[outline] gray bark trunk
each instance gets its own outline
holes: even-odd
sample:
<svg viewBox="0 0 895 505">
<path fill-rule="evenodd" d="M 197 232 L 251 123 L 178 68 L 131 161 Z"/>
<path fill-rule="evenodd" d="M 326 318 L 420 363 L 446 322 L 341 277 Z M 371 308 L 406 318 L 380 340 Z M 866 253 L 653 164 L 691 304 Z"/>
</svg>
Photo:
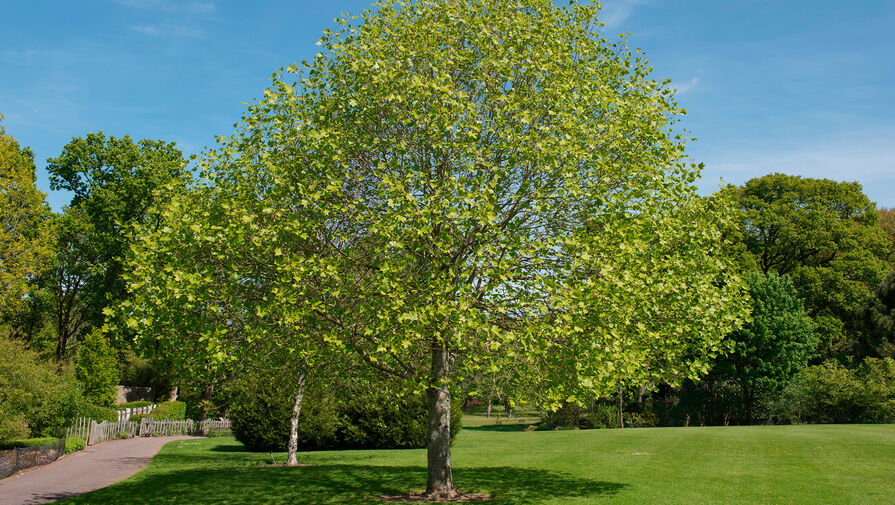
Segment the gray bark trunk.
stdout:
<svg viewBox="0 0 895 505">
<path fill-rule="evenodd" d="M 450 396 L 448 386 L 445 380 L 449 371 L 449 354 L 446 349 L 434 345 L 432 352 L 431 375 L 431 385 L 427 391 L 429 415 L 427 457 L 428 464 L 427 497 L 432 500 L 453 498 L 459 495 L 452 478 L 450 447 Z"/>
<path fill-rule="evenodd" d="M 286 466 L 297 466 L 297 435 L 299 419 L 303 398 L 305 379 L 305 373 L 300 373 L 297 383 L 297 392 L 294 397 L 293 409 L 292 413 L 288 446 L 288 450 Z"/>
</svg>

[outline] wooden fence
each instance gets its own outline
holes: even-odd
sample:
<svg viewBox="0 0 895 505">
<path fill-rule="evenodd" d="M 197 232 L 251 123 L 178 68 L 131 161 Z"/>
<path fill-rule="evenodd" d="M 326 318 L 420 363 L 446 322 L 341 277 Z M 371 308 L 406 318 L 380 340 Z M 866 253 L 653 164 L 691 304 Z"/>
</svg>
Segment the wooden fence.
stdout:
<svg viewBox="0 0 895 505">
<path fill-rule="evenodd" d="M 135 421 L 103 422 L 98 423 L 88 418 L 78 418 L 66 432 L 66 437 L 76 436 L 85 440 L 89 446 L 109 440 L 139 436 L 145 437 L 150 436 L 197 435 L 206 434 L 210 431 L 230 429 L 230 421 L 226 419 L 220 420 L 208 420 L 197 422 L 190 420 L 181 421 L 167 420 L 155 420 L 148 418 L 142 418 L 139 423 Z"/>
</svg>

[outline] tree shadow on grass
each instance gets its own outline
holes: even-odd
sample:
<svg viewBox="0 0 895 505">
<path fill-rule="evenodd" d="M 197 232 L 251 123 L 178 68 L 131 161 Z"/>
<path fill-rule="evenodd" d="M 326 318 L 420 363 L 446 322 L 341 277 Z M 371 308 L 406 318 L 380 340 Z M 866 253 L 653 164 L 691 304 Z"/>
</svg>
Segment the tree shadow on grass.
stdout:
<svg viewBox="0 0 895 505">
<path fill-rule="evenodd" d="M 497 424 L 477 426 L 464 426 L 463 430 L 493 432 L 513 432 L 528 431 L 529 424 L 518 423 L 516 424 Z M 538 423 L 532 423 L 532 425 L 536 425 Z"/>
<path fill-rule="evenodd" d="M 216 445 L 207 450 L 213 452 L 248 452 L 243 444 L 238 442 L 230 443 Z"/>
<path fill-rule="evenodd" d="M 424 467 L 404 466 L 372 466 L 344 464 L 323 464 L 304 467 L 233 467 L 182 469 L 148 474 L 107 488 L 66 500 L 64 504 L 110 504 L 127 503 L 131 505 L 168 503 L 209 504 L 304 504 L 337 503 L 344 504 L 379 503 L 379 495 L 392 495 L 425 488 L 426 472 Z M 493 493 L 491 504 L 535 504 L 554 499 L 615 494 L 625 488 L 625 484 L 589 480 L 549 471 L 509 467 L 481 467 L 454 470 L 454 480 L 461 491 Z"/>
</svg>

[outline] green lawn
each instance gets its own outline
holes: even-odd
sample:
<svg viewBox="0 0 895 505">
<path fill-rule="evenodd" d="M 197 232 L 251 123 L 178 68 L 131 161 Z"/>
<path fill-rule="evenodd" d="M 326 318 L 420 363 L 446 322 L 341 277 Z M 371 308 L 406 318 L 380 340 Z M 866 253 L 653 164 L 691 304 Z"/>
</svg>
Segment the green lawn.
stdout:
<svg viewBox="0 0 895 505">
<path fill-rule="evenodd" d="M 495 493 L 493 504 L 740 504 L 895 504 L 895 425 L 824 425 L 753 427 L 677 428 L 538 432 L 510 432 L 502 425 L 463 429 L 453 450 L 455 482 L 464 490 Z M 177 442 L 167 445 L 144 471 L 120 484 L 59 503 L 122 504 L 264 504 L 377 503 L 377 497 L 425 487 L 425 450 L 315 452 L 300 454 L 300 460 L 313 466 L 289 468 L 261 466 L 270 462 L 269 455 L 243 452 L 241 445 L 228 437 Z"/>
</svg>

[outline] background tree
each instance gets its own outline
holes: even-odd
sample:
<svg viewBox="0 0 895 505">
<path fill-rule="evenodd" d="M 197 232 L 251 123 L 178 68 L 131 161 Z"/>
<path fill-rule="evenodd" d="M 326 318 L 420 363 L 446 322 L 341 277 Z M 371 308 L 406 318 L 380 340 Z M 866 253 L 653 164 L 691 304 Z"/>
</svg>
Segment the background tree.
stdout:
<svg viewBox="0 0 895 505">
<path fill-rule="evenodd" d="M 55 333 L 55 360 L 59 365 L 68 356 L 69 346 L 90 324 L 87 320 L 89 310 L 84 291 L 90 279 L 102 274 L 103 265 L 95 251 L 92 242 L 92 226 L 79 208 L 67 207 L 56 219 L 56 230 L 55 257 L 50 267 L 44 272 L 39 281 L 39 285 L 48 295 L 48 308 L 54 323 Z"/>
<path fill-rule="evenodd" d="M 890 245 L 889 261 L 891 266 L 895 267 L 895 208 L 886 208 L 884 207 L 879 209 L 880 221 L 880 227 L 885 230 L 889 239 Z"/>
<path fill-rule="evenodd" d="M 83 386 L 84 395 L 88 402 L 99 406 L 111 407 L 115 402 L 117 394 L 116 386 L 119 381 L 119 371 L 117 363 L 117 353 L 101 330 L 97 329 L 89 333 L 79 347 L 78 358 L 75 370 L 76 376 Z"/>
<path fill-rule="evenodd" d="M 807 315 L 792 283 L 788 276 L 779 276 L 773 272 L 768 274 L 753 273 L 748 276 L 749 290 L 752 302 L 752 321 L 731 335 L 733 346 L 731 353 L 719 359 L 713 370 L 713 378 L 728 379 L 737 384 L 742 395 L 746 423 L 751 424 L 757 399 L 768 393 L 782 390 L 794 373 L 804 368 L 817 343 L 813 330 L 813 323 Z"/>
<path fill-rule="evenodd" d="M 0 315 L 10 315 L 23 309 L 29 281 L 43 270 L 51 257 L 52 229 L 51 211 L 45 202 L 45 195 L 37 189 L 33 155 L 29 149 L 20 147 L 17 141 L 7 134 L 0 123 Z"/>
<path fill-rule="evenodd" d="M 267 287 L 287 321 L 322 322 L 329 342 L 350 349 L 369 366 L 399 377 L 410 390 L 427 391 L 429 406 L 428 477 L 426 497 L 437 500 L 457 496 L 450 465 L 450 390 L 466 370 L 495 365 L 489 354 L 509 342 L 522 342 L 527 355 L 555 373 L 548 382 L 555 403 L 582 389 L 610 395 L 622 375 L 690 377 L 705 372 L 706 360 L 744 316 L 740 282 L 715 251 L 725 214 L 696 195 L 692 183 L 699 171 L 684 158 L 682 139 L 673 126 L 680 111 L 664 83 L 650 79 L 648 63 L 622 43 L 599 38 L 596 5 L 557 7 L 548 0 L 402 3 L 386 1 L 356 24 L 341 18 L 337 32 L 324 32 L 322 51 L 296 83 L 279 74 L 258 104 L 252 106 L 238 133 L 208 160 L 208 185 L 227 185 L 226 192 L 256 202 L 253 212 L 240 217 L 248 254 L 273 252 L 278 282 Z M 228 277 L 233 284 L 267 278 L 246 271 Z M 263 297 L 255 311 L 269 308 Z"/>
<path fill-rule="evenodd" d="M 65 226 L 58 245 L 57 271 L 54 277 L 57 299 L 57 313 L 65 313 L 66 321 L 60 321 L 60 338 L 66 333 L 74 333 L 74 326 L 99 327 L 105 319 L 103 310 L 115 301 L 125 298 L 126 292 L 122 277 L 126 252 L 131 242 L 126 230 L 137 224 L 148 227 L 159 226 L 159 216 L 155 209 L 161 189 L 171 184 L 176 185 L 189 178 L 185 160 L 174 144 L 158 140 L 142 140 L 135 142 L 126 135 L 121 138 L 109 137 L 100 132 L 76 138 L 64 147 L 59 157 L 50 159 L 47 166 L 52 188 L 72 191 L 73 197 L 64 219 Z M 75 306 L 80 314 L 71 314 Z"/>
<path fill-rule="evenodd" d="M 874 204 L 863 194 L 859 184 L 778 174 L 773 174 L 747 181 L 742 187 L 729 189 L 737 198 L 742 213 L 739 226 L 740 240 L 752 255 L 753 267 L 766 274 L 770 272 L 790 275 L 807 311 L 817 326 L 819 358 L 837 357 L 841 359 L 857 352 L 862 310 L 874 289 L 880 284 L 888 269 L 886 262 L 889 246 L 885 233 L 878 225 L 879 216 Z"/>
</svg>

